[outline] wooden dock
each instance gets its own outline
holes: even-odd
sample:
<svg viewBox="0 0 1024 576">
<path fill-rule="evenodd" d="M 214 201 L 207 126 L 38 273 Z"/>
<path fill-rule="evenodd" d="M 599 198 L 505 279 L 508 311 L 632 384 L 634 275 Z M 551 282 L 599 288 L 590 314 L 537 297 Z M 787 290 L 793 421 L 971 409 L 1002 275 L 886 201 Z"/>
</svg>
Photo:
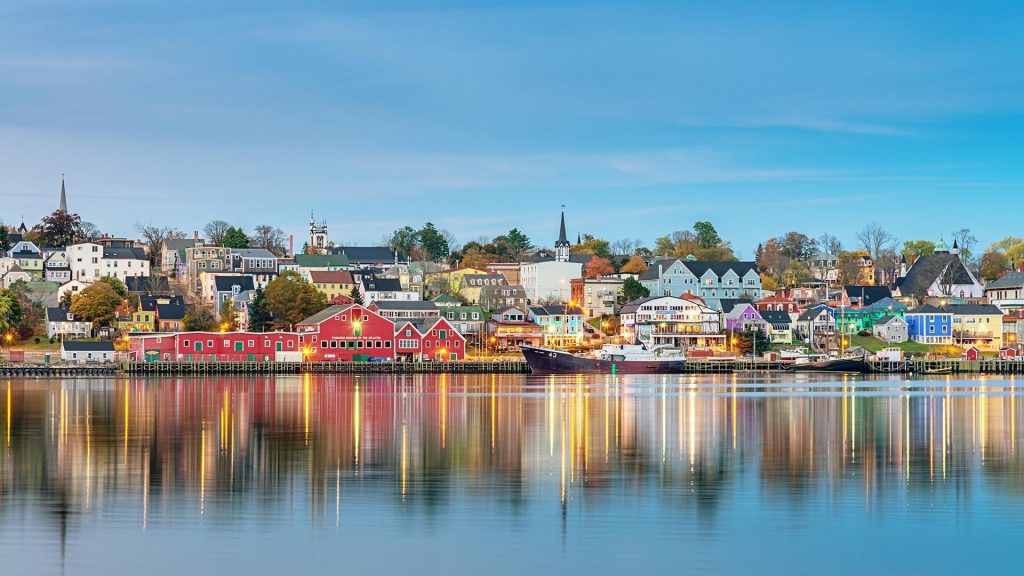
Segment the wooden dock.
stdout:
<svg viewBox="0 0 1024 576">
<path fill-rule="evenodd" d="M 121 363 L 119 367 L 121 372 L 129 374 L 195 374 L 199 375 L 214 374 L 299 374 L 303 373 L 344 374 L 427 374 L 431 373 L 494 374 L 524 374 L 531 371 L 524 360 L 503 360 L 499 361 L 435 361 L 413 362 L 279 362 L 275 361 L 259 362 L 186 362 L 170 361 L 138 362 L 132 361 Z"/>
</svg>

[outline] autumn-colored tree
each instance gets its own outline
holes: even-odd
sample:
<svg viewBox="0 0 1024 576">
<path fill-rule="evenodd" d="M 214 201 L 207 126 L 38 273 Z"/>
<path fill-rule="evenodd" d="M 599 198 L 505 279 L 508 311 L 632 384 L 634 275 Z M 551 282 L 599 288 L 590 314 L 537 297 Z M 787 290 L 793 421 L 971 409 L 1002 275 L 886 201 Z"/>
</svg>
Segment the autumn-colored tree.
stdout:
<svg viewBox="0 0 1024 576">
<path fill-rule="evenodd" d="M 989 249 L 982 255 L 980 263 L 980 271 L 981 279 L 987 282 L 995 280 L 999 278 L 1010 270 L 1011 266 L 1010 260 L 1004 252 L 997 251 Z"/>
<path fill-rule="evenodd" d="M 22 317 L 22 307 L 16 294 L 8 289 L 0 289 L 0 332 L 5 332 L 14 328 L 18 325 Z"/>
<path fill-rule="evenodd" d="M 621 267 L 620 272 L 625 273 L 641 275 L 648 270 L 648 266 L 645 261 L 641 256 L 633 256 Z"/>
<path fill-rule="evenodd" d="M 229 299 L 225 299 L 221 304 L 219 312 L 220 329 L 223 331 L 233 331 L 238 330 L 238 316 L 232 301 Z"/>
<path fill-rule="evenodd" d="M 587 264 L 585 274 L 588 277 L 595 278 L 603 275 L 612 274 L 615 272 L 614 268 L 608 259 L 598 256 L 594 256 Z"/>
<path fill-rule="evenodd" d="M 762 289 L 772 291 L 779 290 L 779 284 L 772 275 L 767 272 L 761 272 L 760 275 L 761 279 Z"/>
<path fill-rule="evenodd" d="M 294 271 L 285 271 L 267 285 L 264 291 L 268 309 L 276 321 L 286 322 L 291 328 L 298 322 L 313 314 L 322 310 L 326 307 L 326 296 Z"/>
<path fill-rule="evenodd" d="M 598 256 L 606 259 L 611 256 L 610 244 L 607 240 L 603 240 L 589 234 L 582 234 L 580 242 L 571 246 L 570 251 L 576 254 L 586 254 Z"/>
<path fill-rule="evenodd" d="M 123 300 L 107 282 L 95 282 L 81 291 L 72 298 L 71 313 L 92 322 L 94 329 L 103 326 L 109 326 L 114 322 L 116 310 Z"/>
<path fill-rule="evenodd" d="M 83 236 L 81 218 L 76 214 L 71 214 L 62 210 L 58 210 L 43 218 L 39 228 L 39 239 L 43 245 L 51 247 L 66 246 L 72 244 Z"/>
</svg>

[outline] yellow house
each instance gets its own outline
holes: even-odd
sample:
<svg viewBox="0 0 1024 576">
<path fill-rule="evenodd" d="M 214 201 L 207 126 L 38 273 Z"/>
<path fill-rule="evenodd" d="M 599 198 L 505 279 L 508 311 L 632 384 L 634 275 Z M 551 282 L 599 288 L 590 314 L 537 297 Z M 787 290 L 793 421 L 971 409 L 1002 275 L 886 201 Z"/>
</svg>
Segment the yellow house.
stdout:
<svg viewBox="0 0 1024 576">
<path fill-rule="evenodd" d="M 504 276 L 500 274 L 463 274 L 458 293 L 464 298 L 466 302 L 472 305 L 479 305 L 481 290 L 486 286 L 507 286 L 507 282 Z"/>
<path fill-rule="evenodd" d="M 325 294 L 329 301 L 340 295 L 349 296 L 356 283 L 351 272 L 342 270 L 326 271 L 318 271 L 314 270 L 309 272 L 312 284 L 320 291 Z"/>
<path fill-rule="evenodd" d="M 487 269 L 465 266 L 447 270 L 426 274 L 425 277 L 425 286 L 428 292 L 432 294 L 440 294 L 445 293 L 449 294 L 457 292 L 463 284 L 463 277 L 467 275 L 486 275 L 491 274 Z"/>
<path fill-rule="evenodd" d="M 118 318 L 117 324 L 117 328 L 121 333 L 127 333 L 152 332 L 156 320 L 154 311 L 142 311 L 140 310 L 129 315 Z"/>
<path fill-rule="evenodd" d="M 988 304 L 952 304 L 945 309 L 952 313 L 952 327 L 953 343 L 965 349 L 973 346 L 984 352 L 998 352 L 1003 345 L 1003 315 L 1000 309 L 994 305 Z"/>
</svg>

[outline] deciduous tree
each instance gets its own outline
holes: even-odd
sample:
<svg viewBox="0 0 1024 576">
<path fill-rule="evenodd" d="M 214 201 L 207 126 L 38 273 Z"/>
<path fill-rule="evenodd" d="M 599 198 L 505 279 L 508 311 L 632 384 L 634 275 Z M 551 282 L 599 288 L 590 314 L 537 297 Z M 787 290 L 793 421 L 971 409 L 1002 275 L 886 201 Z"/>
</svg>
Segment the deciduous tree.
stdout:
<svg viewBox="0 0 1024 576">
<path fill-rule="evenodd" d="M 225 236 L 229 228 L 231 228 L 230 224 L 222 220 L 213 220 L 204 226 L 204 234 L 211 244 L 218 246 L 223 246 Z"/>
<path fill-rule="evenodd" d="M 15 328 L 19 323 L 22 317 L 22 308 L 18 298 L 10 289 L 0 289 L 0 332 L 6 332 Z"/>
<path fill-rule="evenodd" d="M 39 240 L 44 246 L 51 247 L 67 246 L 74 243 L 83 236 L 81 219 L 79 215 L 66 212 L 62 210 L 57 210 L 43 218 L 39 227 Z"/>
<path fill-rule="evenodd" d="M 220 304 L 219 317 L 219 328 L 223 331 L 234 331 L 238 329 L 238 316 L 232 301 L 230 299 L 226 299 Z"/>
<path fill-rule="evenodd" d="M 99 327 L 112 325 L 115 318 L 115 312 L 123 300 L 107 282 L 96 282 L 82 290 L 72 299 L 71 312 L 76 315 L 92 322 L 94 329 Z"/>
<path fill-rule="evenodd" d="M 214 330 L 216 319 L 211 311 L 205 307 L 196 306 L 187 310 L 184 316 L 183 321 L 184 329 L 188 331 L 201 331 L 205 332 Z"/>
<path fill-rule="evenodd" d="M 265 292 L 265 298 L 268 309 L 276 320 L 287 323 L 292 330 L 296 323 L 326 308 L 326 296 L 294 271 L 285 271 L 267 285 Z"/>
<path fill-rule="evenodd" d="M 285 255 L 285 244 L 286 238 L 285 234 L 282 230 L 271 225 L 264 224 L 255 227 L 253 236 L 249 240 L 249 247 L 254 248 L 263 248 L 275 254 L 276 256 L 281 257 Z"/>
<path fill-rule="evenodd" d="M 124 299 L 128 298 L 129 294 L 127 287 L 120 279 L 110 276 L 103 276 L 98 279 L 97 282 L 102 282 L 108 284 L 120 298 Z"/>
<path fill-rule="evenodd" d="M 620 272 L 625 273 L 641 275 L 648 270 L 648 266 L 643 258 L 637 255 L 630 258 L 621 268 Z"/>
<path fill-rule="evenodd" d="M 615 272 L 614 268 L 609 260 L 606 258 L 598 256 L 594 256 L 587 264 L 585 274 L 588 277 L 595 278 L 603 275 L 612 274 Z"/>
</svg>

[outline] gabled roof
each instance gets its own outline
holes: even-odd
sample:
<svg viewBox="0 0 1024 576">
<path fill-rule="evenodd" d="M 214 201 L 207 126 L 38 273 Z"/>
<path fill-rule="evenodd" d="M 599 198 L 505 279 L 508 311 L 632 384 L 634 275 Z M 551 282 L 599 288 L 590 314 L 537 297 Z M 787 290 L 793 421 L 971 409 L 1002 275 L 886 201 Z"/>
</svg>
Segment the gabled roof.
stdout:
<svg viewBox="0 0 1024 576">
<path fill-rule="evenodd" d="M 295 254 L 294 259 L 295 265 L 301 268 L 316 268 L 339 267 L 346 267 L 350 265 L 349 259 L 343 254 L 316 255 L 314 254 Z"/>
<path fill-rule="evenodd" d="M 949 265 L 953 267 L 948 279 L 939 284 L 961 285 L 974 284 L 975 281 L 957 255 L 946 252 L 918 257 L 904 278 L 900 279 L 898 287 L 901 295 L 906 296 L 912 295 L 922 297 L 926 295 L 928 290 L 943 274 Z"/>
<path fill-rule="evenodd" d="M 689 270 L 691 274 L 698 278 L 702 277 L 709 270 L 720 279 L 730 271 L 734 272 L 737 276 L 742 277 L 752 271 L 757 272 L 758 270 L 755 262 L 728 261 L 695 261 L 682 258 L 672 258 L 668 259 L 656 260 L 640 278 L 642 280 L 657 280 L 659 263 L 665 271 L 677 261 Z"/>
<path fill-rule="evenodd" d="M 861 306 L 870 306 L 878 301 L 892 296 L 891 290 L 886 286 L 870 286 L 850 285 L 843 288 L 844 292 L 849 299 L 859 299 Z"/>
<path fill-rule="evenodd" d="M 437 303 L 461 303 L 461 300 L 452 296 L 444 294 L 441 294 L 429 300 L 432 302 Z"/>
<path fill-rule="evenodd" d="M 338 314 L 358 305 L 352 304 L 340 305 L 331 306 L 297 323 L 297 325 L 305 325 L 318 324 L 327 320 Z"/>
<path fill-rule="evenodd" d="M 907 306 L 889 297 L 885 297 L 866 307 L 871 310 L 882 310 L 880 309 L 898 310 L 907 311 Z"/>
<path fill-rule="evenodd" d="M 345 270 L 323 271 L 314 270 L 309 272 L 310 277 L 313 283 L 318 284 L 355 284 L 352 272 Z"/>
<path fill-rule="evenodd" d="M 103 259 L 123 259 L 146 260 L 147 258 L 144 248 L 138 247 L 111 247 L 103 246 Z"/>
<path fill-rule="evenodd" d="M 348 261 L 355 264 L 374 264 L 393 263 L 396 258 L 395 252 L 391 248 L 386 246 L 368 247 L 345 246 L 331 250 L 335 254 L 342 254 L 347 257 Z M 398 254 L 398 260 L 405 260 L 404 255 Z"/>
<path fill-rule="evenodd" d="M 114 346 L 112 342 L 108 341 L 99 341 L 95 342 L 91 341 L 63 340 L 62 347 L 63 351 L 78 352 L 114 352 Z"/>
<path fill-rule="evenodd" d="M 878 319 L 874 324 L 875 326 L 884 325 L 889 323 L 893 321 L 897 321 L 905 323 L 907 322 L 904 319 L 898 316 L 892 315 L 885 315 Z"/>
<path fill-rule="evenodd" d="M 788 324 L 792 324 L 792 318 L 787 312 L 779 311 L 761 311 L 760 314 L 761 318 L 767 322 L 774 325 Z"/>
<path fill-rule="evenodd" d="M 546 306 L 530 306 L 529 311 L 536 316 L 565 315 L 577 315 L 582 313 L 581 309 L 577 307 L 570 307 L 563 305 L 548 305 Z"/>
<path fill-rule="evenodd" d="M 997 315 L 1002 316 L 1002 312 L 997 306 L 990 304 L 951 304 L 944 309 L 956 315 Z"/>
<path fill-rule="evenodd" d="M 834 311 L 830 308 L 826 306 L 815 306 L 806 310 L 798 316 L 798 321 L 802 322 L 816 319 L 820 315 L 824 313 L 830 313 L 834 314 Z"/>
<path fill-rule="evenodd" d="M 80 322 L 84 320 L 74 316 L 71 312 L 63 308 L 57 307 L 46 307 L 46 317 L 48 322 Z M 67 318 L 70 314 L 72 319 Z"/>
<path fill-rule="evenodd" d="M 166 301 L 169 303 L 183 305 L 185 301 L 181 295 L 164 295 L 160 296 L 148 295 L 139 295 L 139 306 L 142 311 L 155 311 L 157 304 L 161 301 Z"/>
<path fill-rule="evenodd" d="M 399 280 L 391 278 L 372 278 L 362 277 L 362 286 L 364 291 L 377 291 L 398 292 L 403 291 Z"/>
<path fill-rule="evenodd" d="M 183 320 L 186 310 L 185 306 L 182 304 L 157 304 L 156 307 L 157 316 L 159 320 L 164 321 Z"/>
<path fill-rule="evenodd" d="M 1024 286 L 1024 272 L 1011 272 L 994 281 L 988 283 L 985 287 L 986 290 L 993 289 L 1019 288 Z"/>
<path fill-rule="evenodd" d="M 732 311 L 737 305 L 746 304 L 751 304 L 752 306 L 752 301 L 749 299 L 729 299 L 721 298 L 719 302 L 723 313 L 728 313 Z"/>
<path fill-rule="evenodd" d="M 253 290 L 255 289 L 253 277 L 245 275 L 223 275 L 214 277 L 216 292 L 227 292 L 232 291 L 235 285 L 240 286 L 240 291 Z"/>
<path fill-rule="evenodd" d="M 277 259 L 278 257 L 272 252 L 263 248 L 247 248 L 241 249 L 233 248 L 231 250 L 231 254 L 238 255 L 244 258 L 256 258 Z"/>
<path fill-rule="evenodd" d="M 174 238 L 163 240 L 163 247 L 167 252 L 183 250 L 187 248 L 199 246 L 203 244 L 203 241 L 189 238 Z"/>
<path fill-rule="evenodd" d="M 907 314 L 947 314 L 951 312 L 926 303 L 908 311 Z"/>
</svg>

